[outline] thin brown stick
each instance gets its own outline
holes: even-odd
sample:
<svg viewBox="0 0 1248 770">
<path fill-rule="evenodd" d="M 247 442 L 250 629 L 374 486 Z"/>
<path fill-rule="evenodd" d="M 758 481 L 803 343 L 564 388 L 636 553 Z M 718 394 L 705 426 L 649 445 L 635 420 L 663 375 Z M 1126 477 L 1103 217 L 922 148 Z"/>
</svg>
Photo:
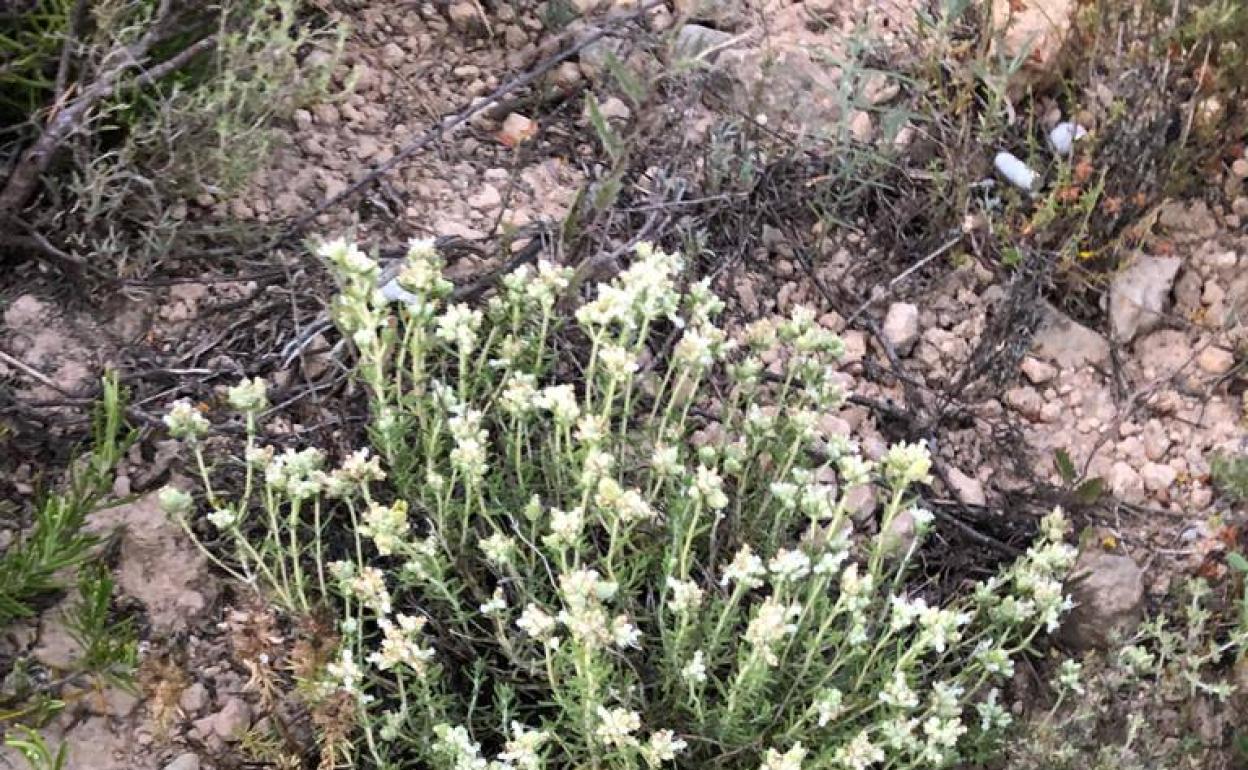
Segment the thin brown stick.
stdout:
<svg viewBox="0 0 1248 770">
<path fill-rule="evenodd" d="M 74 395 L 61 387 L 45 375 L 37 370 L 18 359 L 0 350 L 0 361 L 21 371 L 42 384 L 54 390 L 64 396 L 71 397 Z"/>
</svg>

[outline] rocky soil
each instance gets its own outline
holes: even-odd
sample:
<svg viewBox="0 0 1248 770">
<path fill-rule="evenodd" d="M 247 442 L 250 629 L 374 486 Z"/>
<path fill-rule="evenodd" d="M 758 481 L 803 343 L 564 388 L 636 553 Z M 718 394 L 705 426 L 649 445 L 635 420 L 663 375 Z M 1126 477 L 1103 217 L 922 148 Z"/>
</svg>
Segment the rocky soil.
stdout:
<svg viewBox="0 0 1248 770">
<path fill-rule="evenodd" d="M 1248 238 L 1242 231 L 1248 158 L 1210 186 L 1231 191 L 1230 205 L 1167 200 L 1125 268 L 1107 279 L 1104 308 L 1081 320 L 1046 302 L 1036 327 L 1005 334 L 1001 344 L 1018 348 L 995 388 L 964 379 L 985 334 L 1009 310 L 1011 275 L 992 264 L 935 260 L 920 280 L 901 272 L 866 286 L 858 264 L 873 248 L 858 236 L 825 241 L 809 270 L 781 238 L 759 257 L 766 271 L 747 265 L 719 273 L 716 287 L 731 301 L 735 327 L 810 303 L 846 341 L 848 383 L 860 400 L 828 419 L 824 429 L 852 433 L 878 454 L 897 430 L 889 404 L 917 419 L 946 414 L 956 396 L 957 418 L 942 423 L 933 505 L 1000 518 L 1040 483 L 1060 491 L 1094 478 L 1103 489 L 1086 522 L 1099 528 L 1081 558 L 1080 608 L 1063 634 L 1076 650 L 1104 646 L 1109 627 L 1129 628 L 1145 606 L 1227 547 L 1223 528 L 1242 523 L 1245 512 L 1216 495 L 1209 473 L 1214 452 L 1248 450 L 1244 432 Z M 124 503 L 94 515 L 93 529 L 121 532 L 116 567 L 119 589 L 143 609 L 145 666 L 139 694 L 111 688 L 70 693 L 69 705 L 46 732 L 72 745 L 66 770 L 228 768 L 248 759 L 239 743 L 255 722 L 273 719 L 270 694 L 261 691 L 238 639 L 267 624 L 249 612 L 246 590 L 221 584 L 182 533 L 161 515 L 150 493 L 177 471 L 172 448 L 150 430 L 120 469 L 115 492 Z M 555 3 L 502 3 L 486 14 L 476 2 L 414 3 L 393 1 L 337 5 L 330 13 L 351 29 L 336 76 L 341 95 L 296 112 L 271 163 L 247 194 L 225 201 L 206 194 L 189 203 L 200 217 L 267 222 L 300 216 L 394 155 L 419 133 L 638 3 L 574 0 L 586 19 L 556 23 Z M 594 134 L 581 107 L 585 91 L 594 92 L 606 118 L 619 126 L 637 118 L 606 78 L 609 54 L 644 69 L 663 65 L 660 53 L 634 46 L 622 35 L 606 37 L 546 75 L 539 88 L 512 96 L 409 160 L 358 199 L 318 214 L 314 230 L 329 235 L 352 231 L 373 244 L 396 245 L 411 237 L 490 238 L 509 228 L 562 219 L 587 181 L 600 173 Z M 213 340 L 233 339 L 240 300 L 285 309 L 310 299 L 252 278 L 190 276 L 170 286 L 141 288 L 102 311 L 58 303 L 53 293 L 0 286 L 0 349 L 17 361 L 0 360 L 0 375 L 22 399 L 51 414 L 69 411 L 106 365 L 162 370 L 169 384 L 135 406 L 135 417 L 152 416 L 178 391 L 178 377 L 219 387 L 248 364 L 214 349 Z M 670 30 L 682 51 L 715 67 L 728 104 L 749 104 L 757 121 L 797 136 L 843 119 L 860 142 L 905 142 L 905 131 L 885 132 L 872 109 L 846 114 L 829 95 L 841 72 L 815 53 L 844 51 L 854 29 L 866 29 L 882 50 L 904 51 L 917 1 L 895 0 L 718 3 L 677 0 L 649 12 L 651 30 Z M 1074 2 L 1025 2 L 1003 45 L 1043 35 L 1020 78 L 1038 83 L 1063 43 Z M 0 639 L 0 660 L 27 654 L 53 674 L 69 665 L 75 648 L 54 608 Z M 332 368 L 331 340 L 325 336 L 266 375 L 289 385 Z M 0 467 L 8 476 L 0 492 L 21 499 L 31 495 L 43 469 L 20 458 Z M 686 122 L 691 137 L 704 136 L 717 115 L 708 103 L 690 107 Z M 871 81 L 862 97 L 874 107 L 898 98 L 888 81 Z M 315 270 L 304 254 L 287 254 L 281 267 L 290 278 Z M 471 278 L 489 265 L 471 254 L 452 265 L 454 275 Z M 825 289 L 831 285 L 872 299 L 866 306 L 846 305 Z M 858 518 L 869 527 L 875 501 L 864 490 Z M 1055 458 L 1069 456 L 1078 479 L 1067 478 Z M 292 417 L 286 426 L 294 438 L 306 424 Z"/>
</svg>

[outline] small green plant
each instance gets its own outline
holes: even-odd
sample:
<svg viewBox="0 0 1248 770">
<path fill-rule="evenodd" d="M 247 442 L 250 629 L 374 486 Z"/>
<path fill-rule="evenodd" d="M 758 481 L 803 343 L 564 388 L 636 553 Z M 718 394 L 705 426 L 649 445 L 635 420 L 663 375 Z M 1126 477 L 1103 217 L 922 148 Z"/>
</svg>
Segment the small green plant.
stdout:
<svg viewBox="0 0 1248 770">
<path fill-rule="evenodd" d="M 81 532 L 85 519 L 112 487 L 112 470 L 134 436 L 124 429 L 122 395 L 115 376 L 109 375 L 103 379 L 103 396 L 95 412 L 94 444 L 91 453 L 74 465 L 65 491 L 47 494 L 36 506 L 33 523 L 28 532 L 19 536 L 0 557 L 0 626 L 34 613 L 33 601 L 63 588 L 60 578 L 64 571 L 80 565 L 89 554 L 97 539 Z"/>
<path fill-rule="evenodd" d="M 1187 583 L 1182 604 L 1175 618 L 1160 614 L 1145 622 L 1125 646 L 1109 652 L 1089 654 L 1083 661 L 1067 660 L 1056 666 L 1051 687 L 1058 696 L 1047 712 L 1035 719 L 1020 721 L 1018 731 L 1005 743 L 1008 766 L 1022 770 L 1148 770 L 1159 767 L 1194 770 L 1210 767 L 1210 753 L 1224 747 L 1205 743 L 1196 724 L 1180 722 L 1163 731 L 1150 727 L 1150 720 L 1174 708 L 1174 704 L 1188 704 L 1178 718 L 1196 720 L 1196 702 L 1203 699 L 1222 709 L 1235 690 L 1223 667 L 1248 649 L 1248 625 L 1227 628 L 1211 610 L 1210 587 L 1200 579 Z"/>
<path fill-rule="evenodd" d="M 13 36 L 0 36 L 0 51 L 14 55 L 12 66 L 0 66 L 0 85 L 20 80 L 2 116 L 7 154 L 15 158 L 0 179 L 0 225 L 19 245 L 81 272 L 129 276 L 145 273 L 173 244 L 202 234 L 188 224 L 184 201 L 206 193 L 224 197 L 237 194 L 268 159 L 276 137 L 275 123 L 306 101 L 324 95 L 344 37 L 319 27 L 301 0 L 226 1 L 216 3 L 114 2 L 86 4 L 61 0 L 36 0 L 39 12 L 21 23 Z M 223 235 L 219 226 L 212 231 L 218 241 Z M 58 184 L 43 183 L 50 175 Z"/>
<path fill-rule="evenodd" d="M 43 736 L 33 729 L 21 725 L 11 729 L 13 734 L 5 735 L 5 744 L 19 751 L 28 764 L 30 770 L 62 770 L 67 764 L 69 743 L 65 740 L 60 744 L 55 753 L 49 748 Z"/>
<path fill-rule="evenodd" d="M 1242 454 L 1218 453 L 1211 457 L 1210 462 L 1211 476 L 1216 487 L 1225 495 L 1235 502 L 1242 502 L 1248 499 L 1248 455 Z"/>
<path fill-rule="evenodd" d="M 375 288 L 380 266 L 349 242 L 334 241 L 319 248 L 342 282 L 333 317 L 360 354 L 356 371 L 372 402 L 371 443 L 332 468 L 322 450 L 265 447 L 258 417 L 268 405 L 263 381 L 246 380 L 228 392 L 248 427 L 244 455 L 217 461 L 242 476 L 228 488 L 212 472 L 202 442 L 211 424 L 187 402 L 176 405 L 166 419 L 171 433 L 190 442 L 201 474 L 199 495 L 167 487 L 165 507 L 194 533 L 199 502 L 225 548 L 222 563 L 293 613 L 330 609 L 343 643 L 330 663 L 302 686 L 316 713 L 334 712 L 336 729 L 356 728 L 353 741 L 327 740 L 323 764 L 511 769 L 683 767 L 767 768 L 944 768 L 1010 721 L 995 688 L 1069 606 L 1060 581 L 1074 557 L 1060 512 L 1043 520 L 1043 536 L 1020 561 L 962 595 L 941 599 L 908 582 L 909 568 L 931 527 L 932 515 L 915 504 L 914 486 L 928 482 L 931 460 L 922 444 L 894 445 L 878 463 L 865 460 L 849 438 L 821 430 L 819 417 L 845 403 L 835 365 L 843 345 L 805 309 L 751 327 L 737 343 L 714 323 L 722 304 L 703 281 L 681 290 L 682 257 L 642 244 L 631 266 L 567 319 L 555 310 L 572 272 L 545 262 L 513 272 L 483 309 L 446 303 L 451 288 L 432 242 L 413 242 L 399 280 L 408 300 L 393 307 Z M 865 485 L 880 489 L 880 534 L 855 530 L 847 509 L 847 491 Z M 764 355 L 784 361 L 779 383 L 763 377 Z M 675 346 L 656 361 L 648 347 L 676 330 Z"/>
<path fill-rule="evenodd" d="M 80 670 L 93 675 L 110 684 L 128 689 L 133 686 L 133 677 L 137 663 L 137 640 L 132 618 L 126 617 L 118 618 L 112 607 L 113 580 L 107 566 L 96 563 L 80 569 L 77 600 L 66 611 L 64 621 L 71 635 L 83 650 L 74 665 Z"/>
</svg>

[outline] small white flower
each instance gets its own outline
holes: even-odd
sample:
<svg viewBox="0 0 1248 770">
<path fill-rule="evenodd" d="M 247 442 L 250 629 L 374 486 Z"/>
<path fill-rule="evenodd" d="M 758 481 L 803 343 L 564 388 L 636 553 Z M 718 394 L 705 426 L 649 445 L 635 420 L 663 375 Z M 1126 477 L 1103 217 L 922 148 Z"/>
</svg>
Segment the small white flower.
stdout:
<svg viewBox="0 0 1248 770">
<path fill-rule="evenodd" d="M 696 650 L 690 660 L 681 670 L 681 676 L 691 685 L 698 685 L 706 682 L 707 678 L 707 669 L 705 663 L 704 654 L 702 650 Z"/>
<path fill-rule="evenodd" d="M 161 508 L 166 514 L 173 516 L 183 516 L 190 512 L 194 505 L 193 497 L 188 493 L 171 485 L 166 485 L 158 492 L 158 501 Z"/>
<path fill-rule="evenodd" d="M 260 377 L 249 379 L 244 379 L 238 384 L 228 389 L 227 394 L 228 403 L 235 409 L 246 414 L 254 414 L 262 411 L 268 407 L 269 403 L 267 397 L 267 383 Z"/>
<path fill-rule="evenodd" d="M 680 462 L 680 454 L 678 446 L 660 443 L 655 445 L 651 459 L 651 466 L 658 475 L 664 477 L 671 477 L 680 475 L 685 469 Z"/>
<path fill-rule="evenodd" d="M 506 598 L 502 587 L 496 587 L 493 592 L 491 599 L 483 603 L 479 606 L 479 610 L 482 614 L 489 615 L 501 614 L 507 607 Z"/>
<path fill-rule="evenodd" d="M 881 702 L 892 707 L 907 710 L 916 708 L 919 704 L 919 697 L 909 686 L 904 672 L 899 668 L 894 670 L 892 678 L 879 693 L 878 697 Z"/>
<path fill-rule="evenodd" d="M 801 616 L 801 606 L 796 603 L 782 604 L 773 596 L 766 599 L 758 608 L 754 616 L 750 621 L 745 632 L 745 639 L 770 667 L 778 665 L 779 660 L 774 651 L 773 646 L 784 638 L 796 632 L 797 626 L 792 621 Z"/>
<path fill-rule="evenodd" d="M 895 488 L 905 487 L 915 483 L 930 483 L 931 457 L 926 445 L 920 442 L 914 443 L 901 442 L 890 447 L 882 460 L 883 475 L 886 481 Z"/>
<path fill-rule="evenodd" d="M 788 750 L 782 753 L 773 748 L 769 748 L 764 755 L 760 770 L 801 770 L 801 765 L 808 751 L 798 741 Z"/>
<path fill-rule="evenodd" d="M 873 765 L 884 762 L 885 756 L 883 749 L 873 743 L 866 730 L 862 730 L 846 745 L 837 750 L 835 759 L 839 765 L 847 770 L 866 770 Z"/>
<path fill-rule="evenodd" d="M 525 607 L 520 616 L 516 621 L 516 626 L 522 631 L 535 640 L 549 644 L 558 625 L 557 620 L 535 604 L 531 603 Z"/>
<path fill-rule="evenodd" d="M 618 648 L 640 648 L 641 631 L 631 623 L 626 615 L 619 615 L 613 618 L 611 630 L 613 644 Z"/>
<path fill-rule="evenodd" d="M 522 372 L 512 372 L 508 377 L 499 398 L 500 405 L 507 414 L 514 416 L 521 416 L 529 414 L 538 407 L 537 399 L 536 376 Z"/>
<path fill-rule="evenodd" d="M 766 573 L 762 560 L 752 552 L 748 544 L 741 546 L 733 560 L 724 571 L 720 584 L 726 586 L 731 582 L 742 588 L 751 589 L 761 586 L 763 581 L 761 579 Z"/>
<path fill-rule="evenodd" d="M 844 712 L 843 701 L 843 694 L 839 689 L 831 688 L 821 693 L 813 705 L 817 718 L 817 725 L 822 728 L 838 717 Z"/>
<path fill-rule="evenodd" d="M 1081 680 L 1083 667 L 1081 662 L 1068 659 L 1062 662 L 1058 669 L 1057 680 L 1060 689 L 1072 692 L 1081 695 L 1086 692 Z"/>
<path fill-rule="evenodd" d="M 805 553 L 797 549 L 780 549 L 769 562 L 768 567 L 778 583 L 785 583 L 798 581 L 810 573 L 810 559 Z"/>
<path fill-rule="evenodd" d="M 690 496 L 695 500 L 700 501 L 713 510 L 720 510 L 726 507 L 729 501 L 723 490 L 723 479 L 716 470 L 703 466 L 699 466 L 696 472 L 693 484 L 689 489 Z"/>
<path fill-rule="evenodd" d="M 495 533 L 479 541 L 480 549 L 487 560 L 497 565 L 509 565 L 517 549 L 516 541 L 512 538 L 501 533 Z"/>
<path fill-rule="evenodd" d="M 580 506 L 566 511 L 552 508 L 550 522 L 550 532 L 545 541 L 554 547 L 563 546 L 571 546 L 579 539 L 584 526 L 584 513 Z"/>
<path fill-rule="evenodd" d="M 371 654 L 368 660 L 382 670 L 388 670 L 401 666 L 405 666 L 418 676 L 424 676 L 428 669 L 428 665 L 435 655 L 434 649 L 421 645 L 421 632 L 427 623 L 427 619 L 422 616 L 413 616 L 398 614 L 395 622 L 386 617 L 380 618 L 377 623 L 384 633 L 380 650 Z"/>
<path fill-rule="evenodd" d="M 632 353 L 622 346 L 614 345 L 606 345 L 599 352 L 599 357 L 605 372 L 610 379 L 616 381 L 625 381 L 638 371 L 639 366 Z"/>
<path fill-rule="evenodd" d="M 391 599 L 385 581 L 383 573 L 377 567 L 361 567 L 358 573 L 351 579 L 350 588 L 355 597 L 365 606 L 371 609 L 379 615 L 388 615 L 391 607 Z"/>
<path fill-rule="evenodd" d="M 210 427 L 210 423 L 188 399 L 182 399 L 173 403 L 168 413 L 162 419 L 172 437 L 178 439 L 195 440 L 206 434 Z"/>
<path fill-rule="evenodd" d="M 666 604 L 672 611 L 678 614 L 688 613 L 697 610 L 703 601 L 704 595 L 702 588 L 692 581 L 684 581 L 668 576 L 665 583 L 671 592 L 671 598 Z"/>
<path fill-rule="evenodd" d="M 435 334 L 439 339 L 456 345 L 460 354 L 467 354 L 472 352 L 476 346 L 478 339 L 478 332 L 483 320 L 482 312 L 462 303 L 448 307 L 444 314 L 437 319 Z"/>
<path fill-rule="evenodd" d="M 216 509 L 207 515 L 207 518 L 212 525 L 220 530 L 229 529 L 236 525 L 239 519 L 237 512 L 227 507 Z"/>
<path fill-rule="evenodd" d="M 359 689 L 363 676 L 362 670 L 355 661 L 353 652 L 350 648 L 344 646 L 340 652 L 338 660 L 329 663 L 325 669 L 333 686 L 351 693 L 360 693 Z"/>
<path fill-rule="evenodd" d="M 600 705 L 597 710 L 600 722 L 595 734 L 605 745 L 621 747 L 636 745 L 637 741 L 633 734 L 639 730 L 641 726 L 640 715 L 636 712 L 623 708 L 608 709 Z"/>
<path fill-rule="evenodd" d="M 541 765 L 541 758 L 539 753 L 544 744 L 551 738 L 550 733 L 545 731 L 527 727 L 519 722 L 511 721 L 511 737 L 504 745 L 504 749 L 498 756 L 500 760 L 510 763 L 521 770 L 537 770 Z"/>
<path fill-rule="evenodd" d="M 672 730 L 664 729 L 652 733 L 643 751 L 643 755 L 648 765 L 654 767 L 664 762 L 673 761 L 679 753 L 683 752 L 687 747 L 687 742 L 682 739 L 677 738 Z"/>
<path fill-rule="evenodd" d="M 550 412 L 558 425 L 565 426 L 571 426 L 580 415 L 581 411 L 572 384 L 562 384 L 547 387 L 538 392 L 534 400 L 535 405 Z"/>
</svg>

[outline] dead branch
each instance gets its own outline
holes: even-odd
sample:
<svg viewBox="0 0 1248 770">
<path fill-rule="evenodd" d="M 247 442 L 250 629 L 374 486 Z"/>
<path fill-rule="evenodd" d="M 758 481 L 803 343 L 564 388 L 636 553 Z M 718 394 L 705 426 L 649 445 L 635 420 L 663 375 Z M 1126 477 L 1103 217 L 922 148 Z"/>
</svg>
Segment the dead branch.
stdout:
<svg viewBox="0 0 1248 770">
<path fill-rule="evenodd" d="M 162 0 L 149 28 L 135 44 L 114 47 L 103 58 L 100 71 L 90 82 L 80 85 L 76 96 L 55 107 L 39 138 L 23 152 L 0 192 L 0 218 L 8 218 L 17 214 L 33 196 L 52 159 L 68 139 L 84 128 L 91 110 L 121 86 L 124 79 L 136 69 L 145 71 L 134 83 L 142 86 L 183 66 L 192 58 L 215 44 L 215 38 L 205 38 L 160 64 L 146 69 L 145 64 L 153 48 L 165 40 L 173 14 L 171 0 Z M 57 99 L 63 99 L 71 90 L 67 84 L 64 89 L 58 90 Z"/>
</svg>

